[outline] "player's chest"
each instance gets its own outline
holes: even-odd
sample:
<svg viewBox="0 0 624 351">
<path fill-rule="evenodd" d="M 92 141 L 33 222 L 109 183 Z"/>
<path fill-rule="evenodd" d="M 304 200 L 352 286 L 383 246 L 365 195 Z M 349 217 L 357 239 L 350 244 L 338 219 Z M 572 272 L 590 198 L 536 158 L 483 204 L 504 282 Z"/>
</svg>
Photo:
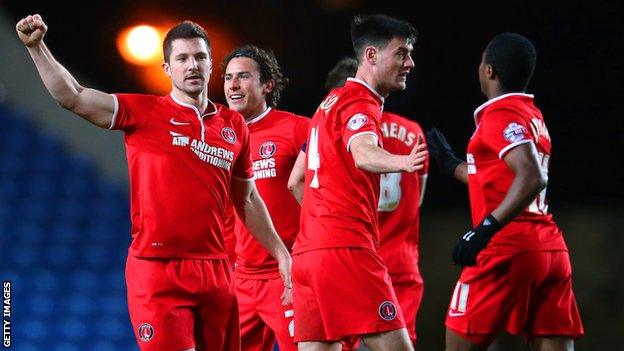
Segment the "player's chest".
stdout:
<svg viewBox="0 0 624 351">
<path fill-rule="evenodd" d="M 168 113 L 155 116 L 149 120 L 143 131 L 141 141 L 149 144 L 151 150 L 161 154 L 181 156 L 188 161 L 192 161 L 214 165 L 229 170 L 241 151 L 243 135 L 230 121 L 218 115 L 200 117 L 191 113 L 184 113 L 168 111 Z"/>
<path fill-rule="evenodd" d="M 295 146 L 290 133 L 260 133 L 252 131 L 250 139 L 250 154 L 252 161 L 252 169 L 256 180 L 268 179 L 280 177 L 289 175 L 299 151 Z"/>
</svg>

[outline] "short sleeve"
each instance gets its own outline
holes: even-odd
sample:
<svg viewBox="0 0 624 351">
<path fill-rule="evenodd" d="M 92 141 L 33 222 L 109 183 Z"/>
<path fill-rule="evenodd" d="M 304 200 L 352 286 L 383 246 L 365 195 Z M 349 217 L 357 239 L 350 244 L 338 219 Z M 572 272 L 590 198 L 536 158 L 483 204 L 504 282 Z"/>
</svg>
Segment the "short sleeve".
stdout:
<svg viewBox="0 0 624 351">
<path fill-rule="evenodd" d="M 148 115 L 147 110 L 156 103 L 156 96 L 133 94 L 113 94 L 115 101 L 115 110 L 113 114 L 113 118 L 109 129 L 128 131 L 135 129 L 143 123 Z"/>
<path fill-rule="evenodd" d="M 342 141 L 347 150 L 350 151 L 350 144 L 355 137 L 365 134 L 369 134 L 375 137 L 379 145 L 381 142 L 382 138 L 380 126 L 381 114 L 381 110 L 379 106 L 371 102 L 364 100 L 360 100 L 346 106 L 340 114 L 342 133 Z"/>
<path fill-rule="evenodd" d="M 534 141 L 531 134 L 531 129 L 526 119 L 521 115 L 514 111 L 509 109 L 502 108 L 491 111 L 488 111 L 482 120 L 479 126 L 487 143 L 497 154 L 500 159 L 504 158 L 507 152 L 519 145 Z"/>
<path fill-rule="evenodd" d="M 253 178 L 252 165 L 251 155 L 250 150 L 250 139 L 248 127 L 243 122 L 239 126 L 239 133 L 236 133 L 242 136 L 241 141 L 241 149 L 237 159 L 236 160 L 232 172 L 232 177 L 239 179 L 247 180 Z"/>
</svg>

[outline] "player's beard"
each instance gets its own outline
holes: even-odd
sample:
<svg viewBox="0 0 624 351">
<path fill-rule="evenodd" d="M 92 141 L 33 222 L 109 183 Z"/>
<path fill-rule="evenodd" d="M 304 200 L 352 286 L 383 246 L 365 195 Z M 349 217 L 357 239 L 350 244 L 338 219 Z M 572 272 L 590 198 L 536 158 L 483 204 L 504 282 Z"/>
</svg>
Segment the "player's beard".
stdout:
<svg viewBox="0 0 624 351">
<path fill-rule="evenodd" d="M 192 84 L 187 82 L 186 78 L 181 81 L 183 82 L 178 82 L 174 81 L 173 83 L 176 89 L 184 93 L 189 96 L 196 97 L 203 93 L 203 92 L 207 90 L 208 82 L 207 78 L 203 78 L 201 84 Z"/>
</svg>

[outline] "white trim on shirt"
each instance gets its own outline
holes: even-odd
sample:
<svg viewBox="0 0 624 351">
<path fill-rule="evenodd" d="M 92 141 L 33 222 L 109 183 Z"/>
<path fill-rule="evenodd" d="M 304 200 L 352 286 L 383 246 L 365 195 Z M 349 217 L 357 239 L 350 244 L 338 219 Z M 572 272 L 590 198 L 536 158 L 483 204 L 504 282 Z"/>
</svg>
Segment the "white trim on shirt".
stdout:
<svg viewBox="0 0 624 351">
<path fill-rule="evenodd" d="M 475 121 L 475 124 L 477 124 L 476 117 L 477 119 L 477 114 L 486 107 L 497 101 L 501 100 L 508 97 L 515 96 L 520 96 L 527 97 L 533 99 L 534 95 L 533 94 L 517 93 L 507 93 L 509 94 L 504 94 L 491 99 L 487 101 L 478 107 L 477 107 L 473 113 L 473 117 Z"/>
<path fill-rule="evenodd" d="M 253 118 L 246 122 L 248 126 L 259 121 L 268 115 L 269 113 L 272 109 L 273 108 L 269 107 L 259 115 Z"/>
<path fill-rule="evenodd" d="M 499 152 L 498 157 L 502 160 L 505 153 L 519 145 L 531 142 L 533 142 L 533 140 L 529 139 L 526 139 L 510 144 L 505 147 Z"/>
<path fill-rule="evenodd" d="M 112 129 L 111 130 L 115 127 L 117 117 L 119 110 L 119 104 L 117 96 L 114 94 L 110 94 L 113 96 L 114 100 L 114 109 L 112 118 L 111 123 L 108 129 Z"/>
<path fill-rule="evenodd" d="M 196 113 L 198 117 L 202 118 L 205 116 L 215 114 L 217 113 L 217 108 L 215 104 L 209 99 L 207 99 L 208 103 L 212 106 L 213 110 L 214 111 L 203 114 L 200 113 L 196 106 L 182 102 L 175 98 L 175 97 L 172 92 L 171 94 L 170 92 L 170 96 L 174 102 L 182 106 L 187 107 L 193 109 Z"/>
<path fill-rule="evenodd" d="M 347 144 L 346 148 L 350 153 L 350 145 L 353 139 L 360 136 L 369 134 L 374 136 L 375 137 L 375 141 L 378 146 L 379 142 L 379 138 L 378 135 L 374 132 L 370 131 L 365 131 L 358 133 L 351 136 L 348 141 Z"/>
<path fill-rule="evenodd" d="M 364 81 L 356 78 L 350 77 L 346 80 L 349 81 L 361 84 L 362 85 L 368 89 L 378 97 L 381 101 L 383 106 L 385 99 L 374 89 L 367 83 Z"/>
</svg>

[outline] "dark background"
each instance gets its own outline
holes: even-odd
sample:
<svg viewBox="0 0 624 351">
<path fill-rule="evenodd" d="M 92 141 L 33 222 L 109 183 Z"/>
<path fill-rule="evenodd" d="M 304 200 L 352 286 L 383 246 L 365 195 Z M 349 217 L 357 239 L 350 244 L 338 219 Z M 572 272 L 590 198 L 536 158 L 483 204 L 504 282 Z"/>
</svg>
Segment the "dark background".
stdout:
<svg viewBox="0 0 624 351">
<path fill-rule="evenodd" d="M 89 79 L 96 87 L 109 92 L 133 92 L 144 91 L 132 74 L 132 68 L 121 59 L 115 47 L 115 34 L 122 28 L 143 21 L 157 21 L 164 18 L 177 20 L 192 19 L 210 28 L 215 23 L 236 37 L 234 45 L 253 43 L 274 51 L 291 83 L 283 95 L 281 108 L 310 117 L 323 97 L 323 85 L 326 74 L 340 57 L 352 54 L 348 26 L 354 14 L 384 13 L 408 20 L 420 31 L 413 55 L 416 65 L 410 76 L 407 91 L 389 96 L 386 110 L 400 113 L 418 121 L 426 128 L 436 126 L 443 131 L 458 154 L 462 155 L 474 125 L 471 112 L 486 100 L 481 96 L 476 72 L 482 50 L 495 33 L 510 31 L 521 33 L 531 39 L 539 50 L 537 68 L 528 92 L 535 94 L 537 104 L 543 111 L 553 142 L 548 195 L 552 207 L 559 202 L 619 203 L 623 199 L 621 166 L 624 143 L 620 104 L 624 92 L 621 80 L 624 76 L 622 6 L 618 1 L 570 1 L 566 2 L 530 1 L 408 3 L 392 1 L 336 0 L 297 1 L 275 0 L 243 1 L 141 1 L 127 2 L 91 0 L 87 6 L 63 6 L 64 2 L 12 1 L 3 4 L 16 20 L 29 13 L 41 13 L 50 28 L 46 41 L 58 59 L 73 72 Z M 439 183 L 434 169 L 431 179 L 431 191 L 426 201 L 430 204 L 443 204 L 466 200 L 456 194 L 464 188 L 445 181 Z M 222 90 L 212 85 L 210 95 L 215 101 L 224 102 Z M 220 68 L 217 64 L 211 80 L 221 80 Z"/>
<path fill-rule="evenodd" d="M 58 60 L 77 76 L 85 77 L 93 87 L 109 92 L 144 92 L 132 67 L 122 60 L 115 46 L 115 37 L 119 29 L 142 22 L 191 19 L 205 26 L 215 47 L 220 42 L 211 29 L 215 25 L 234 39 L 234 46 L 250 43 L 274 50 L 291 83 L 283 95 L 281 108 L 310 117 L 323 97 L 325 75 L 341 57 L 352 54 L 349 35 L 349 24 L 354 14 L 383 13 L 408 20 L 420 31 L 413 55 L 416 65 L 411 74 L 406 91 L 390 95 L 385 108 L 418 121 L 426 129 L 435 126 L 444 132 L 458 155 L 462 155 L 474 127 L 472 111 L 486 100 L 480 93 L 477 72 L 482 50 L 495 34 L 507 31 L 519 32 L 532 40 L 538 51 L 537 68 L 528 92 L 535 94 L 536 103 L 543 111 L 553 142 L 548 191 L 549 208 L 566 234 L 575 272 L 575 288 L 587 334 L 577 345 L 578 349 L 618 350 L 624 324 L 624 284 L 621 277 L 624 272 L 624 240 L 620 232 L 624 221 L 622 154 L 624 144 L 621 102 L 623 98 L 624 59 L 622 3 L 617 1 L 569 1 L 427 2 L 344 0 L 288 1 L 284 0 L 234 1 L 140 1 L 128 2 L 93 0 L 79 7 L 66 2 L 13 1 L 0 3 L 16 20 L 28 14 L 41 13 L 50 28 L 45 40 Z M 418 326 L 422 350 L 441 349 L 444 314 L 458 271 L 450 262 L 450 249 L 459 234 L 470 225 L 466 187 L 446 179 L 433 167 L 424 204 L 421 243 L 421 266 L 426 285 Z M 212 86 L 209 94 L 213 100 L 224 103 L 218 83 Z M 220 67 L 215 65 L 212 81 L 221 79 Z M 11 58 L 3 57 L 3 65 Z"/>
</svg>

